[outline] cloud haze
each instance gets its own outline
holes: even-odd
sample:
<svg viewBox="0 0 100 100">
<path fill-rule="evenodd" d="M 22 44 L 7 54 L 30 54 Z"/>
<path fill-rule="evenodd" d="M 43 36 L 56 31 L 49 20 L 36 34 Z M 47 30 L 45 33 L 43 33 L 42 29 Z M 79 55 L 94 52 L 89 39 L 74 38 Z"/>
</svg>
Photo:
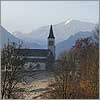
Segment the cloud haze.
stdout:
<svg viewBox="0 0 100 100">
<path fill-rule="evenodd" d="M 76 19 L 89 22 L 98 23 L 99 15 L 99 1 L 2 1 L 1 4 L 1 21 L 3 26 L 7 28 L 10 32 L 17 31 L 15 30 L 21 31 L 27 33 L 32 31 L 32 30 L 45 25 L 54 24 L 61 22 L 68 19 L 69 18 Z"/>
</svg>

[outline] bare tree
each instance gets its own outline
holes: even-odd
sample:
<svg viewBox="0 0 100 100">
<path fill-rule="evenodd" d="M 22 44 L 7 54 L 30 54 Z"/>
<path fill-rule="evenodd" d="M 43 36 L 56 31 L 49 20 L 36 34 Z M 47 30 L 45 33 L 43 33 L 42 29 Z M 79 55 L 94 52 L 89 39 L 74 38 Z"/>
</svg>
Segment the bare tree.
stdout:
<svg viewBox="0 0 100 100">
<path fill-rule="evenodd" d="M 65 52 L 63 53 L 62 53 L 58 60 L 56 62 L 56 66 L 57 66 L 55 71 L 54 74 L 54 78 L 55 76 L 54 80 L 54 84 L 51 85 L 52 89 L 53 87 L 53 92 L 51 93 L 51 97 L 53 98 L 62 99 L 66 99 L 71 98 L 71 97 L 73 93 L 73 84 L 75 87 L 75 84 L 79 83 L 77 82 L 79 78 L 79 75 L 77 73 L 76 63 L 75 59 L 76 61 L 74 54 L 71 52 Z"/>
<path fill-rule="evenodd" d="M 93 37 L 90 37 L 82 39 L 78 39 L 75 43 L 75 44 L 69 52 L 64 52 L 57 61 L 56 64 L 55 77 L 54 84 L 51 85 L 51 86 L 53 90 L 50 96 L 52 96 L 49 98 L 66 99 L 86 99 L 90 98 L 94 99 L 95 98 L 97 99 L 99 95 L 99 40 L 98 42 L 99 38 L 98 31 L 97 32 Z"/>
<path fill-rule="evenodd" d="M 18 82 L 19 78 L 20 80 L 19 76 L 20 76 L 19 74 L 21 70 L 21 66 L 22 67 L 24 63 L 22 57 L 17 55 L 16 50 L 16 49 L 20 49 L 22 44 L 17 45 L 16 43 L 9 43 L 8 41 L 8 45 L 7 45 L 2 49 L 1 56 L 1 98 L 4 99 L 2 98 L 7 98 L 7 99 L 11 98 L 12 94 L 13 91 L 15 87 Z"/>
</svg>

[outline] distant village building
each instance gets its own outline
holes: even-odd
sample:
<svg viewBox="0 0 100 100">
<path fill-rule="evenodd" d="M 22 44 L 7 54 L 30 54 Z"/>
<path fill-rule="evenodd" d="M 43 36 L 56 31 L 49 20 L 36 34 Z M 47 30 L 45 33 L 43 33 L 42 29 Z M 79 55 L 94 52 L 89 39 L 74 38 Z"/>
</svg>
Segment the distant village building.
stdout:
<svg viewBox="0 0 100 100">
<path fill-rule="evenodd" d="M 48 49 L 17 49 L 16 52 L 18 52 L 18 55 L 23 57 L 23 58 L 25 62 L 24 66 L 25 70 L 31 71 L 38 70 L 53 70 L 53 68 L 55 61 L 55 38 L 53 32 L 52 25 L 51 25 L 49 34 L 48 39 Z"/>
</svg>

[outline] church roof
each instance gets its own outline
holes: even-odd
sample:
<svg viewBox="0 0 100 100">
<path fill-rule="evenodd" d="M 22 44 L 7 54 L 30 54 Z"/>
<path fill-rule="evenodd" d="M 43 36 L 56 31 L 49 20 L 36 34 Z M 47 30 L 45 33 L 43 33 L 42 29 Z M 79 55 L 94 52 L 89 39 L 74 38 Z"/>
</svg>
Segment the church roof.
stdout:
<svg viewBox="0 0 100 100">
<path fill-rule="evenodd" d="M 51 51 L 47 49 L 17 49 L 15 50 L 18 55 L 21 56 L 19 55 L 24 56 L 28 56 L 41 57 L 48 57 L 46 56 L 50 55 Z"/>
<path fill-rule="evenodd" d="M 48 38 L 55 38 L 53 32 L 52 25 L 51 25 L 49 34 Z"/>
</svg>

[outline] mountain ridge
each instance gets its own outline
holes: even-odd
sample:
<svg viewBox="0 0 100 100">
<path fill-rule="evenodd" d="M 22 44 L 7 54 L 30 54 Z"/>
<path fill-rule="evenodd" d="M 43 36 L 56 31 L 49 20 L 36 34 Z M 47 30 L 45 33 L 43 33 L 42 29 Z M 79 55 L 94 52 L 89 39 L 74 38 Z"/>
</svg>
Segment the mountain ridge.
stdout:
<svg viewBox="0 0 100 100">
<path fill-rule="evenodd" d="M 66 20 L 57 24 L 53 24 L 53 28 L 54 34 L 56 38 L 56 43 L 60 42 L 67 39 L 67 38 L 76 33 L 80 31 L 91 31 L 95 28 L 96 24 L 91 23 L 87 22 L 85 22 L 77 20 L 73 20 L 71 19 L 69 23 L 65 24 L 66 22 Z M 23 34 L 27 36 L 23 36 L 21 37 L 17 35 L 16 37 L 21 38 L 22 40 L 26 39 L 26 41 L 31 41 L 36 42 L 41 45 L 45 44 L 44 45 L 46 46 L 47 45 L 46 41 L 47 43 L 47 38 L 49 34 L 50 25 L 45 25 L 47 26 L 43 26 L 37 29 L 33 30 L 28 34 L 29 33 L 25 34 Z"/>
<path fill-rule="evenodd" d="M 69 37 L 68 39 L 61 42 L 57 44 L 56 45 L 56 55 L 59 56 L 59 54 L 63 53 L 62 52 L 70 50 L 72 46 L 74 46 L 76 40 L 83 38 L 92 37 L 94 34 L 94 32 L 87 32 L 89 31 L 83 32 L 81 31 L 76 34 Z"/>
<path fill-rule="evenodd" d="M 69 50 L 72 46 L 76 39 L 81 38 L 87 37 L 93 34 L 92 30 L 94 30 L 96 26 L 96 24 L 89 23 L 87 22 L 83 22 L 78 20 L 74 20 L 70 19 L 69 21 L 64 21 L 60 23 L 56 24 L 53 25 L 53 31 L 55 36 L 56 46 L 56 54 L 57 56 L 62 52 L 65 50 Z M 6 34 L 6 33 L 10 34 L 11 40 L 14 40 L 15 42 L 19 40 L 19 41 L 23 41 L 24 42 L 23 47 L 26 48 L 34 49 L 35 48 L 43 49 L 47 49 L 47 42 L 48 44 L 47 38 L 49 34 L 50 27 L 48 24 L 47 26 L 43 26 L 35 30 L 34 30 L 28 34 L 27 34 L 22 33 L 21 35 L 21 32 L 12 34 L 11 33 L 7 31 L 1 32 L 1 31 L 5 29 L 2 27 L 0 27 L 0 33 L 2 35 L 1 33 L 5 33 Z M 4 36 L 0 36 L 3 37 L 2 39 L 3 43 L 5 40 L 7 43 L 7 35 L 5 35 L 5 39 Z"/>
<path fill-rule="evenodd" d="M 35 48 L 39 48 L 37 47 L 41 48 L 40 45 L 39 45 L 36 43 L 32 43 L 24 41 L 14 36 L 13 37 L 13 33 L 12 35 L 9 31 L 7 31 L 5 27 L 4 29 L 4 27 L 0 25 L 0 35 L 1 39 L 0 48 L 3 48 L 4 46 L 5 45 L 9 42 L 14 42 L 18 44 L 19 42 L 23 42 L 22 46 L 24 47 L 22 48 L 32 48 L 32 46 Z"/>
</svg>

